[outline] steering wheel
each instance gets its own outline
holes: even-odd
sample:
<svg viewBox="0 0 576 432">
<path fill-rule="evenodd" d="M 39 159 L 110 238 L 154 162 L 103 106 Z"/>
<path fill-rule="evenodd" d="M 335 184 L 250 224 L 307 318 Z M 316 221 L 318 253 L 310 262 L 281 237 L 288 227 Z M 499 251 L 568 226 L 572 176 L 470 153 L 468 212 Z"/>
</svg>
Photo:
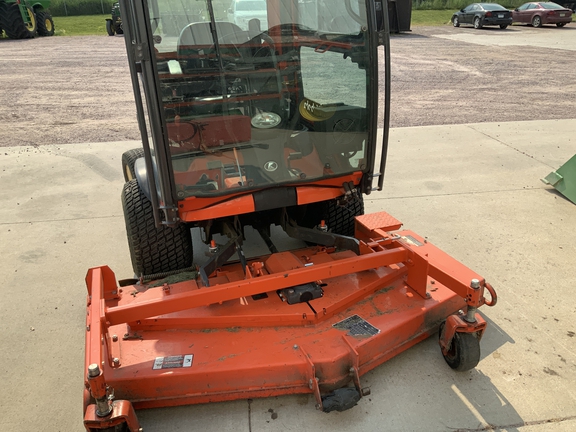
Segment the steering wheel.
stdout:
<svg viewBox="0 0 576 432">
<path fill-rule="evenodd" d="M 238 45 L 238 35 L 235 33 L 230 33 L 225 35 L 218 38 L 218 42 L 220 53 L 221 58 L 236 63 L 231 59 L 237 59 L 241 60 L 244 57 Z M 215 44 L 210 47 L 209 52 L 216 52 L 216 46 Z"/>
</svg>

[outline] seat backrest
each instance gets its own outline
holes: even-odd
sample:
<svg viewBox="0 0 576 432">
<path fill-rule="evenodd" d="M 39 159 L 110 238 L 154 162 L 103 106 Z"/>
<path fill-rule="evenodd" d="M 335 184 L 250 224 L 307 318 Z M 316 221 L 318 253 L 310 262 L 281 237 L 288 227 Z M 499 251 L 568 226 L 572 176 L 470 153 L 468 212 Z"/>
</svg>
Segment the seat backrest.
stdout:
<svg viewBox="0 0 576 432">
<path fill-rule="evenodd" d="M 197 45 L 206 46 L 213 46 L 214 42 L 209 22 L 198 22 L 187 25 L 181 32 L 178 41 L 178 52 L 181 47 Z M 239 26 L 233 23 L 220 21 L 215 23 L 220 43 L 232 43 L 237 45 L 245 43 L 249 41 L 249 37 L 247 32 L 242 30 Z"/>
</svg>

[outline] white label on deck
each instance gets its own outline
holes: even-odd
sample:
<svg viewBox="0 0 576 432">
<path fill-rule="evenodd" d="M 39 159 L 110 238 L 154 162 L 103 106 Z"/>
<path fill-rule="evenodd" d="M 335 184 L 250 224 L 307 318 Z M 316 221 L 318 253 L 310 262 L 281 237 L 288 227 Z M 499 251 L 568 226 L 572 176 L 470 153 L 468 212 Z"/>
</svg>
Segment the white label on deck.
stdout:
<svg viewBox="0 0 576 432">
<path fill-rule="evenodd" d="M 153 367 L 154 370 L 163 369 L 169 369 L 187 367 L 191 367 L 193 360 L 194 355 L 177 355 L 179 356 L 157 357 L 154 362 Z"/>
</svg>

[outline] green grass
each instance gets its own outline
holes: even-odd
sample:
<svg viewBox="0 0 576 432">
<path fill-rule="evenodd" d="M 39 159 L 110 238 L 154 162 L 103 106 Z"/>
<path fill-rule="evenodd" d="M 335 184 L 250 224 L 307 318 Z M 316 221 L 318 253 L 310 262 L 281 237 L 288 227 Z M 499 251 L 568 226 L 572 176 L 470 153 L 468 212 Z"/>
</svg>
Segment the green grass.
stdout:
<svg viewBox="0 0 576 432">
<path fill-rule="evenodd" d="M 54 17 L 55 27 L 55 35 L 60 36 L 68 36 L 97 35 L 106 36 L 106 18 L 110 18 L 109 14 L 103 15 L 74 16 L 64 17 Z M 438 26 L 445 25 L 449 22 L 454 10 L 412 10 L 412 26 Z"/>
<path fill-rule="evenodd" d="M 99 14 L 110 14 L 111 12 L 112 6 L 115 0 L 51 0 L 50 9 L 53 17 L 77 16 L 81 16 Z"/>
<path fill-rule="evenodd" d="M 444 25 L 450 23 L 450 20 L 453 14 L 456 10 L 412 10 L 411 25 L 414 26 L 439 26 Z"/>
<path fill-rule="evenodd" d="M 106 27 L 106 18 L 110 18 L 110 14 L 105 15 L 74 16 L 64 17 L 54 17 L 55 35 L 62 36 L 98 35 L 107 36 Z"/>
</svg>

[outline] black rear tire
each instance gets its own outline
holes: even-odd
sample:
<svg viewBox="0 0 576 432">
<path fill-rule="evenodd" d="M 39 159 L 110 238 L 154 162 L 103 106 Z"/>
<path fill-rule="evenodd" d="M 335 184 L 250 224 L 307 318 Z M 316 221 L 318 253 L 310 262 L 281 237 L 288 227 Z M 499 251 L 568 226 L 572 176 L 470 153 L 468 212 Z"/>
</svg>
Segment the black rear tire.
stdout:
<svg viewBox="0 0 576 432">
<path fill-rule="evenodd" d="M 482 26 L 482 22 L 480 18 L 481 17 L 475 17 L 473 22 L 475 30 L 476 29 L 481 29 L 483 25 Z"/>
<path fill-rule="evenodd" d="M 536 15 L 535 15 L 532 20 L 532 26 L 536 28 L 538 28 L 542 26 L 542 20 L 540 16 Z"/>
<path fill-rule="evenodd" d="M 125 181 L 127 182 L 136 178 L 135 175 L 134 164 L 137 159 L 144 157 L 144 152 L 143 148 L 132 149 L 127 151 L 123 153 L 122 158 L 122 167 Z"/>
<path fill-rule="evenodd" d="M 470 370 L 474 368 L 478 365 L 480 358 L 480 344 L 478 339 L 474 333 L 460 333 L 456 332 L 452 340 L 450 348 L 448 351 L 447 355 L 443 355 L 446 362 L 452 369 L 462 372 Z M 440 327 L 439 336 L 441 338 L 444 326 L 444 322 Z"/>
<path fill-rule="evenodd" d="M 323 219 L 331 232 L 337 234 L 348 236 L 353 236 L 355 229 L 355 216 L 359 216 L 364 214 L 364 204 L 362 194 L 358 191 L 357 199 L 351 200 L 340 206 L 337 200 L 332 200 L 309 204 L 308 205 L 303 215 L 296 217 L 296 221 L 300 226 L 312 228 L 320 224 Z"/>
<path fill-rule="evenodd" d="M 154 222 L 154 216 L 151 203 L 141 190 L 136 180 L 131 180 L 124 185 L 122 196 L 122 204 L 124 212 L 127 236 L 133 269 L 137 276 L 154 274 L 186 269 L 192 267 L 192 244 L 190 230 L 184 223 L 173 228 L 164 226 L 157 228 Z"/>
<path fill-rule="evenodd" d="M 115 34 L 115 27 L 112 21 L 108 19 L 107 21 L 106 19 L 106 26 L 107 34 L 110 36 L 114 36 Z"/>
<path fill-rule="evenodd" d="M 505 29 L 509 26 L 506 24 L 501 24 L 500 27 L 500 29 L 504 30 Z"/>
<path fill-rule="evenodd" d="M 568 23 L 557 23 L 556 26 L 559 27 L 563 27 Z"/>
<path fill-rule="evenodd" d="M 348 202 L 342 206 L 338 205 L 336 200 L 329 201 L 328 203 L 326 212 L 328 216 L 325 220 L 332 232 L 338 234 L 349 236 L 354 236 L 355 228 L 355 216 L 364 215 L 364 204 L 362 195 L 359 192 L 358 199 Z"/>
<path fill-rule="evenodd" d="M 41 11 L 36 14 L 37 22 L 38 34 L 41 36 L 53 36 L 55 31 L 53 19 L 49 12 Z"/>
<path fill-rule="evenodd" d="M 34 38 L 37 33 L 37 26 L 36 17 L 32 9 L 28 8 L 28 12 L 31 16 L 32 22 L 28 27 L 24 22 L 20 13 L 19 5 L 16 3 L 8 4 L 3 1 L 0 1 L 0 27 L 2 27 L 7 36 L 11 39 L 19 39 Z"/>
</svg>

